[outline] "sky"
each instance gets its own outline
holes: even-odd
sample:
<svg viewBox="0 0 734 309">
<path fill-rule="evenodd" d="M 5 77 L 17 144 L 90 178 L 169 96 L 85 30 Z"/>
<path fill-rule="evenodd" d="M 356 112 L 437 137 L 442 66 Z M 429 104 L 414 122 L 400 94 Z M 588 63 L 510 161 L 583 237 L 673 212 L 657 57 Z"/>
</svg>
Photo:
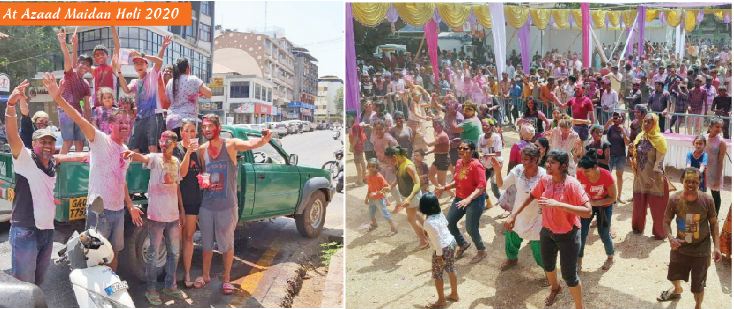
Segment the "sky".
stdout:
<svg viewBox="0 0 734 309">
<path fill-rule="evenodd" d="M 344 48 L 345 44 L 344 37 L 344 2 L 267 2 L 233 2 L 215 1 L 215 25 L 222 25 L 222 29 L 236 29 L 242 32 L 253 30 L 262 31 L 267 23 L 268 30 L 281 30 L 285 37 L 295 45 L 306 48 L 318 61 L 319 77 L 326 75 L 335 75 L 344 80 L 344 69 L 345 59 Z"/>
</svg>

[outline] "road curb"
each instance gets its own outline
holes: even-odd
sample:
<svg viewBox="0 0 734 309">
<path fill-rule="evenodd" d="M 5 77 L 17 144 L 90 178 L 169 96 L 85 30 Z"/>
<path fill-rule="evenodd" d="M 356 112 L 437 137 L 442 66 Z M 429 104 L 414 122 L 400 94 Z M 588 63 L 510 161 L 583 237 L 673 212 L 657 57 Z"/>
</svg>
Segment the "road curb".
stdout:
<svg viewBox="0 0 734 309">
<path fill-rule="evenodd" d="M 266 270 L 257 288 L 251 296 L 256 299 L 262 307 L 268 308 L 289 307 L 292 305 L 294 295 L 300 290 L 306 271 L 300 264 L 292 262 L 279 264 L 275 267 L 271 267 Z"/>
<path fill-rule="evenodd" d="M 331 258 L 331 260 L 328 271 L 322 296 L 321 308 L 342 308 L 343 306 L 344 269 L 344 249 L 340 248 Z"/>
</svg>

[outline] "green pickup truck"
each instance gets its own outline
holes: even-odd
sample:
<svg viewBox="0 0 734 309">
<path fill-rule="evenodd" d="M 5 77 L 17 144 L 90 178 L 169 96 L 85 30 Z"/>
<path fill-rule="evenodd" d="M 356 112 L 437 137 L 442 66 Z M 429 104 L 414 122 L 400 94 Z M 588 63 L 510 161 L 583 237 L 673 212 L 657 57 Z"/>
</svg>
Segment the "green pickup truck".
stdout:
<svg viewBox="0 0 734 309">
<path fill-rule="evenodd" d="M 285 151 L 278 140 L 274 139 L 265 146 L 238 154 L 238 198 L 239 224 L 281 216 L 294 217 L 298 232 L 305 237 L 317 237 L 323 228 L 325 219 L 326 207 L 333 197 L 334 189 L 329 172 L 323 169 L 298 166 L 298 156 Z M 67 162 L 60 165 L 57 171 L 55 194 L 56 213 L 55 220 L 60 223 L 85 221 L 85 210 L 87 202 L 89 163 Z M 126 214 L 126 253 L 123 257 L 138 278 L 142 280 L 148 242 L 145 228 L 135 228 Z M 4 221 L 8 221 L 14 195 L 14 176 L 11 153 L 0 153 L 0 214 L 4 214 Z M 127 179 L 129 193 L 134 196 L 133 202 L 144 208 L 148 205 L 145 193 L 148 187 L 149 170 L 143 168 L 140 163 L 132 163 L 128 170 Z M 260 137 L 260 132 L 238 125 L 223 125 L 220 136 L 227 138 L 235 137 L 245 140 L 251 137 Z M 162 267 L 165 263 L 165 247 L 161 246 L 161 251 L 157 256 L 157 264 Z"/>
</svg>

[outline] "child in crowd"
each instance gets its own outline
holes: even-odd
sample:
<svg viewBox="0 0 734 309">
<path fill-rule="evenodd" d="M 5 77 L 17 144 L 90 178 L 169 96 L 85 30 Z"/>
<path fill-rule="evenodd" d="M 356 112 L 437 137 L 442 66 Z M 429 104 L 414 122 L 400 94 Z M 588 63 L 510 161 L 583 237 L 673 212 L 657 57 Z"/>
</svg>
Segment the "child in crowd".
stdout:
<svg viewBox="0 0 734 309">
<path fill-rule="evenodd" d="M 414 164 L 419 175 L 421 186 L 421 192 L 428 192 L 429 180 L 429 168 L 427 164 L 424 159 L 426 152 L 422 150 L 414 150 L 412 155 L 412 159 Z"/>
<path fill-rule="evenodd" d="M 395 224 L 392 220 L 391 215 L 387 208 L 387 200 L 384 195 L 390 191 L 390 186 L 383 176 L 379 171 L 379 164 L 376 158 L 372 158 L 368 161 L 367 168 L 367 172 L 366 181 L 368 185 L 368 191 L 364 201 L 369 207 L 371 223 L 369 229 L 371 231 L 377 228 L 376 214 L 378 206 L 384 217 L 387 220 L 391 227 L 391 231 L 390 236 L 397 234 L 397 228 Z"/>
<path fill-rule="evenodd" d="M 109 117 L 113 111 L 115 102 L 114 95 L 112 88 L 106 87 L 100 87 L 96 93 L 96 102 L 101 102 L 100 106 L 94 107 L 92 114 L 92 124 L 98 129 L 106 134 L 110 135 L 110 126 Z"/>
<path fill-rule="evenodd" d="M 451 234 L 448 228 L 448 222 L 441 210 L 438 198 L 433 193 L 429 192 L 421 196 L 419 207 L 420 212 L 426 215 L 426 219 L 423 225 L 423 228 L 428 236 L 432 251 L 432 276 L 435 281 L 435 286 L 438 296 L 438 300 L 429 307 L 440 308 L 446 305 L 446 300 L 455 302 L 458 301 L 457 281 L 455 266 L 454 267 L 456 243 L 455 239 Z M 444 296 L 444 289 L 443 272 L 448 272 L 451 289 L 451 294 L 447 297 Z"/>
<path fill-rule="evenodd" d="M 180 167 L 180 162 L 173 154 L 178 136 L 172 131 L 164 131 L 160 136 L 158 143 L 162 153 L 152 153 L 145 155 L 127 150 L 123 156 L 137 162 L 142 162 L 145 168 L 151 169 L 148 189 L 149 197 L 149 205 L 147 209 L 148 219 L 146 223 L 150 241 L 150 248 L 147 259 L 151 262 L 146 265 L 146 272 L 148 287 L 145 296 L 151 305 L 159 306 L 163 303 L 156 288 L 157 276 L 155 261 L 155 255 L 164 240 L 166 248 L 165 281 L 165 287 L 162 291 L 165 295 L 183 300 L 187 296 L 177 288 L 176 270 L 180 254 L 181 234 L 181 224 L 185 215 L 179 185 L 181 179 L 179 171 Z"/>
<path fill-rule="evenodd" d="M 694 151 L 688 152 L 686 159 L 686 167 L 692 167 L 698 169 L 701 175 L 700 180 L 699 190 L 706 193 L 705 173 L 706 167 L 708 163 L 708 154 L 704 151 L 706 146 L 706 137 L 702 135 L 699 135 L 694 138 L 693 143 L 694 147 Z"/>
</svg>

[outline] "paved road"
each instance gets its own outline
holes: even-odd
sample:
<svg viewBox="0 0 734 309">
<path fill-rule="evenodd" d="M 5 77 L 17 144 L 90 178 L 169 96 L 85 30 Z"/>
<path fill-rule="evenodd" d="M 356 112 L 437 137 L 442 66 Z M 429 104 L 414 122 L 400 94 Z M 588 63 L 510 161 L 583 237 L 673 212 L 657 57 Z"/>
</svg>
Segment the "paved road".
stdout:
<svg viewBox="0 0 734 309">
<path fill-rule="evenodd" d="M 355 173 L 352 154 L 347 154 L 347 189 L 346 206 L 349 211 L 346 220 L 347 277 L 346 286 L 346 305 L 350 308 L 419 308 L 435 300 L 436 294 L 431 274 L 431 250 L 417 250 L 417 238 L 407 222 L 404 213 L 394 216 L 400 233 L 388 238 L 389 227 L 378 213 L 378 229 L 368 233 L 365 228 L 369 220 L 368 209 L 363 202 L 367 186 L 354 187 Z M 633 235 L 631 231 L 631 203 L 615 207 L 612 221 L 612 232 L 616 250 L 615 265 L 607 272 L 600 270 L 605 258 L 603 246 L 594 228 L 589 234 L 581 277 L 586 305 L 590 308 L 666 308 L 675 307 L 677 303 L 658 304 L 654 298 L 670 285 L 666 278 L 670 248 L 668 242 L 653 240 L 651 234 L 651 217 L 643 235 Z M 480 233 L 487 248 L 488 257 L 474 266 L 468 263 L 476 251 L 473 246 L 467 252 L 467 257 L 456 261 L 460 302 L 453 304 L 449 308 L 543 308 L 543 302 L 548 293 L 542 269 L 534 263 L 526 241 L 520 251 L 518 267 L 501 273 L 498 268 L 505 258 L 503 229 L 501 216 L 504 212 L 497 206 L 483 214 L 480 223 Z M 722 262 L 709 267 L 704 307 L 731 307 L 731 267 Z M 731 186 L 722 192 L 722 204 L 719 222 L 723 222 L 731 202 Z M 564 282 L 564 290 L 553 308 L 573 308 L 573 303 Z M 684 284 L 685 292 L 677 308 L 692 308 L 694 303 L 689 284 Z M 632 173 L 628 172 L 624 177 L 624 200 L 631 197 Z M 509 145 L 517 141 L 517 134 L 505 133 L 505 142 Z M 678 188 L 683 188 L 678 181 L 680 172 L 671 177 Z M 509 147 L 502 152 L 506 163 L 509 155 Z M 442 198 L 442 208 L 447 209 L 449 201 Z M 458 225 L 467 238 L 462 219 Z M 431 155 L 427 162 L 434 162 Z M 450 292 L 446 281 L 446 293 Z"/>
<path fill-rule="evenodd" d="M 280 218 L 251 223 L 246 226 L 247 236 L 240 236 L 235 245 L 235 259 L 232 270 L 232 280 L 240 284 L 242 289 L 233 296 L 223 297 L 219 290 L 221 283 L 218 277 L 222 270 L 221 256 L 216 253 L 213 260 L 212 271 L 213 280 L 206 288 L 199 290 L 185 290 L 189 295 L 189 299 L 185 302 L 178 301 L 165 304 L 172 307 L 257 307 L 262 306 L 251 296 L 260 284 L 265 284 L 262 274 L 266 269 L 292 262 L 298 262 L 317 253 L 320 248 L 319 244 L 343 235 L 343 194 L 338 193 L 327 209 L 324 233 L 319 238 L 309 239 L 299 236 L 292 218 Z M 322 163 L 333 158 L 333 151 L 342 146 L 340 142 L 332 139 L 331 131 L 316 131 L 286 137 L 281 141 L 286 152 L 299 154 L 299 165 L 320 167 Z M 77 307 L 68 279 L 69 269 L 64 266 L 56 266 L 52 264 L 46 280 L 41 286 L 45 294 L 49 307 Z M 119 272 L 120 276 L 130 284 L 130 292 L 137 307 L 150 307 L 144 298 L 145 286 L 132 276 L 122 263 Z M 10 250 L 8 239 L 9 224 L 0 224 L 0 269 L 7 270 L 11 269 Z M 59 226 L 54 241 L 54 257 L 65 240 L 62 235 L 73 230 L 75 226 Z M 197 245 L 194 254 L 192 276 L 201 275 L 201 250 Z M 182 280 L 182 267 L 179 266 L 178 280 Z"/>
</svg>

